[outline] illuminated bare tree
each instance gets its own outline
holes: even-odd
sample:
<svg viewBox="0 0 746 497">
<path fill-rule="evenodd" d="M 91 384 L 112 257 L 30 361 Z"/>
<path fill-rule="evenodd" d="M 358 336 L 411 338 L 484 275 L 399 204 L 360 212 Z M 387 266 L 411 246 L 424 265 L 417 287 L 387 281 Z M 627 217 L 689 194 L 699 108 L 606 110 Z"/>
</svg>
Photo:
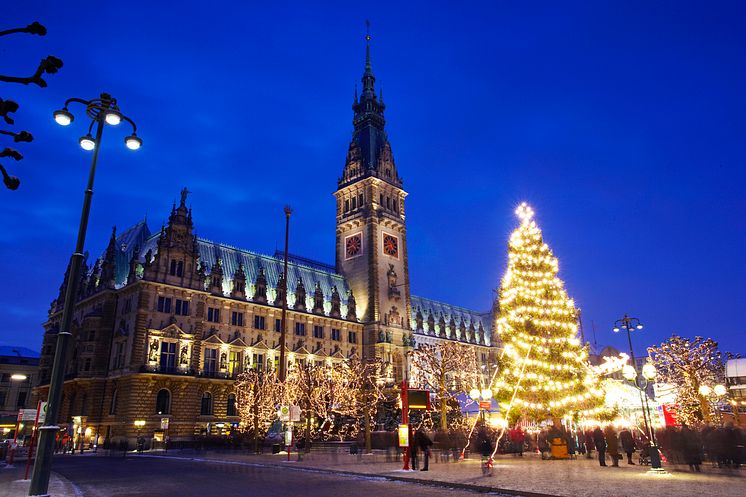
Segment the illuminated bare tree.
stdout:
<svg viewBox="0 0 746 497">
<path fill-rule="evenodd" d="M 658 346 L 647 348 L 658 373 L 656 381 L 675 385 L 677 392 L 677 414 L 679 421 L 689 424 L 693 424 L 702 421 L 709 423 L 713 414 L 713 406 L 704 395 L 699 392 L 702 385 L 710 386 L 724 383 L 724 362 L 716 341 L 698 336 L 692 340 L 674 335 Z"/>
<path fill-rule="evenodd" d="M 436 403 L 440 413 L 440 429 L 444 431 L 448 429 L 447 417 L 450 405 L 456 394 L 467 392 L 471 389 L 479 386 L 480 376 L 475 352 L 464 345 L 454 342 L 441 342 L 436 345 L 426 344 L 420 344 L 412 351 L 412 383 L 428 389 L 435 393 Z"/>
<path fill-rule="evenodd" d="M 277 416 L 277 411 L 284 398 L 284 386 L 279 381 L 274 371 L 262 371 L 250 370 L 238 375 L 235 385 L 236 398 L 238 411 L 241 420 L 252 434 L 254 439 L 254 451 L 259 453 L 259 441 L 265 436 L 270 425 Z"/>
</svg>

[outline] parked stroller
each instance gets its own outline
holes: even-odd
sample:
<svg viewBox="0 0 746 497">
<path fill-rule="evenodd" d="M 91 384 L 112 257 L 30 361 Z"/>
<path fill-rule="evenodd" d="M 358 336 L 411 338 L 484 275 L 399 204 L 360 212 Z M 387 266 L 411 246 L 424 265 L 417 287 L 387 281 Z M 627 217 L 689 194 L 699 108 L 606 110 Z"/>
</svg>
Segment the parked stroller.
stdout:
<svg viewBox="0 0 746 497">
<path fill-rule="evenodd" d="M 650 443 L 644 443 L 640 451 L 639 458 L 639 465 L 651 465 L 651 447 Z"/>
</svg>

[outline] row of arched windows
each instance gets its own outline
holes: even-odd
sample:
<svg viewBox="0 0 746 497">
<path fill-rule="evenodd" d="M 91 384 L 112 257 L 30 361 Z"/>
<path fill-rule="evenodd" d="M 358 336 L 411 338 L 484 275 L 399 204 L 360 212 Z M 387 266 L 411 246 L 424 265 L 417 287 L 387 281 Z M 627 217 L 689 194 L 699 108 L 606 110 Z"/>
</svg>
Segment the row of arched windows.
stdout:
<svg viewBox="0 0 746 497">
<path fill-rule="evenodd" d="M 157 392 L 155 407 L 155 414 L 162 415 L 166 415 L 171 414 L 171 392 L 167 389 L 162 389 Z M 211 392 L 203 392 L 200 405 L 200 415 L 213 415 L 213 400 Z M 237 416 L 236 399 L 235 394 L 229 394 L 227 400 L 227 416 Z M 114 390 L 111 401 L 109 414 L 113 415 L 116 414 L 117 404 L 117 390 Z M 71 402 L 71 406 L 75 398 L 74 393 Z M 85 395 L 82 402 L 85 406 Z"/>
</svg>

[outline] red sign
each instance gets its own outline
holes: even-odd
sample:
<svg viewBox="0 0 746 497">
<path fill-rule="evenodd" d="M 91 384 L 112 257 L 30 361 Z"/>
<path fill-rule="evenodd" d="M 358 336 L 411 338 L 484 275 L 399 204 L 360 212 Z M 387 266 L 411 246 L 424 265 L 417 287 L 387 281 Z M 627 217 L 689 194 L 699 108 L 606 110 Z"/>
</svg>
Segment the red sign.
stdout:
<svg viewBox="0 0 746 497">
<path fill-rule="evenodd" d="M 480 401 L 479 404 L 479 408 L 485 410 L 489 410 L 491 407 L 491 401 Z"/>
</svg>

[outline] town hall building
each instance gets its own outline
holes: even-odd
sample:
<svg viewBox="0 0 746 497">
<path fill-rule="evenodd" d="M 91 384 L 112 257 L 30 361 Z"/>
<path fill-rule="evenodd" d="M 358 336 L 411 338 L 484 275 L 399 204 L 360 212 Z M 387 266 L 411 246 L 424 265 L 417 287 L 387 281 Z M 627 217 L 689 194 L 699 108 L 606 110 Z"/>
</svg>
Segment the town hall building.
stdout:
<svg viewBox="0 0 746 497">
<path fill-rule="evenodd" d="M 287 298 L 287 333 L 285 357 L 289 363 L 304 362 L 319 363 L 378 357 L 386 363 L 392 380 L 401 381 L 407 371 L 406 352 L 420 344 L 447 340 L 460 342 L 473 350 L 479 362 L 489 364 L 494 353 L 491 310 L 475 311 L 410 294 L 406 222 L 407 195 L 385 129 L 383 99 L 376 94 L 368 44 L 361 93 L 353 103 L 353 133 L 336 191 L 336 246 L 334 266 L 291 255 L 286 276 L 283 272 L 283 252 L 267 255 L 200 238 L 187 202 L 189 192 L 184 189 L 165 226 L 154 233 L 144 220 L 118 234 L 114 229 L 104 254 L 82 273 L 72 328 L 73 340 L 68 356 L 60 421 L 82 441 L 146 437 L 186 440 L 198 434 L 221 434 L 239 421 L 233 385 L 236 375 L 248 369 L 278 369 L 282 303 Z M 67 282 L 67 273 L 57 299 L 51 303 L 41 352 L 39 395 L 46 396 Z"/>
</svg>

